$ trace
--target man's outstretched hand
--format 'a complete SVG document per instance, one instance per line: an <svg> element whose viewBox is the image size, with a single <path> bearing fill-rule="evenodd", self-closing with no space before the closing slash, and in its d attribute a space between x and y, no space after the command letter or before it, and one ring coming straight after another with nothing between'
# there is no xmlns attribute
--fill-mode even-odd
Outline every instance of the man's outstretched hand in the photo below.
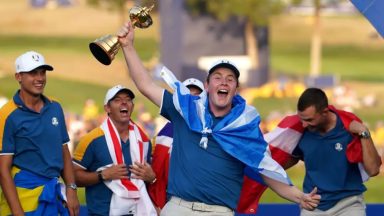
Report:
<svg viewBox="0 0 384 216"><path fill-rule="evenodd" d="M300 206L302 208L311 211L315 209L318 205L320 201L321 197L321 196L317 194L317 187L315 187L310 193L306 194L303 195L301 199Z"/></svg>

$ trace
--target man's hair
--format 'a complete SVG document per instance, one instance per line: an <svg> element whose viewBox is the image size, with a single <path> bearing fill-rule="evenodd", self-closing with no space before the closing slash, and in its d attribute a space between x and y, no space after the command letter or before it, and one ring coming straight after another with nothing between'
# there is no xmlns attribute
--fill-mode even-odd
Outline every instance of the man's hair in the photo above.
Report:
<svg viewBox="0 0 384 216"><path fill-rule="evenodd" d="M303 92L298 101L297 108L298 111L303 111L308 108L308 107L313 106L315 107L317 112L322 110L327 107L328 107L328 99L324 91L318 88L308 88Z"/></svg>

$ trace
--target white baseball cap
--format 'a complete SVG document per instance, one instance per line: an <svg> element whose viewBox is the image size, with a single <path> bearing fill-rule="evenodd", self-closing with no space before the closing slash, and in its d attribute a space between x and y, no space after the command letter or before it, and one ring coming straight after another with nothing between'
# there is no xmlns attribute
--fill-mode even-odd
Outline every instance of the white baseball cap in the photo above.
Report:
<svg viewBox="0 0 384 216"><path fill-rule="evenodd" d="M185 79L187 80L183 81L183 83L186 87L190 86L194 86L198 87L201 91L204 91L204 87L203 83L199 80L194 78L188 78L190 79Z"/></svg>
<svg viewBox="0 0 384 216"><path fill-rule="evenodd" d="M21 55L16 59L15 63L16 73L25 72L29 72L37 68L42 67L47 70L50 71L54 70L52 66L45 63L45 60L44 56L34 51L29 51Z"/></svg>
<svg viewBox="0 0 384 216"><path fill-rule="evenodd" d="M121 85L116 85L108 90L104 100L104 105L105 105L112 99L120 92L123 91L127 92L130 98L133 99L135 98L135 96L133 92L129 89Z"/></svg>
<svg viewBox="0 0 384 216"><path fill-rule="evenodd" d="M227 68L231 70L235 73L235 74L238 79L240 75L240 73L237 67L234 63L230 61L225 59L221 59L213 63L213 64L209 70L208 69L208 74L211 74L213 72L218 68Z"/></svg>

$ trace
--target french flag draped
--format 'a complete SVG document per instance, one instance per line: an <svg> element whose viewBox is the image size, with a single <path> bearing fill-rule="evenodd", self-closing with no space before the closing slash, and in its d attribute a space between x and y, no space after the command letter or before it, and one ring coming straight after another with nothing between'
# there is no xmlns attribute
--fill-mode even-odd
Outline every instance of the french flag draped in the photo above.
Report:
<svg viewBox="0 0 384 216"><path fill-rule="evenodd" d="M382 0L351 0L351 1L354 5L370 22L376 29L380 34L383 38L384 36L384 24L383 20L384 16L384 1Z"/></svg>
<svg viewBox="0 0 384 216"><path fill-rule="evenodd" d="M172 149L173 137L173 132L172 125L169 121L159 132L155 140L155 147L152 159L152 168L156 175L156 181L152 184L148 185L148 192L155 206L159 208L163 208L166 203L166 190L168 181L169 163L170 154Z"/></svg>
<svg viewBox="0 0 384 216"><path fill-rule="evenodd" d="M246 166L245 173L248 178L262 182L261 174L267 176L283 183L291 185L291 182L283 168L275 161L271 158L268 150L268 146L264 139L259 127L260 120L260 116L254 107L246 105L245 101L241 96L237 95L233 98L231 111L216 125L212 128L212 117L208 111L208 105L207 94L204 90L199 96L194 96L189 94L189 90L180 82L176 79L171 71L164 67L162 68L161 75L167 84L174 90L173 99L176 109L184 119L186 123L191 130L201 134L200 146L203 148L209 148L208 135L211 135L227 153L243 162Z"/></svg>

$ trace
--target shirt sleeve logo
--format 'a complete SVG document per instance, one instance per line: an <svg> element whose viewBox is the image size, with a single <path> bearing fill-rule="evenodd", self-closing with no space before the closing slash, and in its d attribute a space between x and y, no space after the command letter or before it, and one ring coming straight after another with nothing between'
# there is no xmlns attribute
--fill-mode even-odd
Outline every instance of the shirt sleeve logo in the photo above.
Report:
<svg viewBox="0 0 384 216"><path fill-rule="evenodd" d="M59 123L58 119L55 117L53 117L52 120L52 125L57 126Z"/></svg>
<svg viewBox="0 0 384 216"><path fill-rule="evenodd" d="M339 152L343 150L342 144L340 143L336 143L335 146L335 150L339 151Z"/></svg>

